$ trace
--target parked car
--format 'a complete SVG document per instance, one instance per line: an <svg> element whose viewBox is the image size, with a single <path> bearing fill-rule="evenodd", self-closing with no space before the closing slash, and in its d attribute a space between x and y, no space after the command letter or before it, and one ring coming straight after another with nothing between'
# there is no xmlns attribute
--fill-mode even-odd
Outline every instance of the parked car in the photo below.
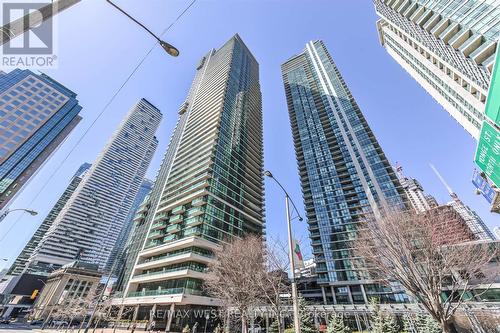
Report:
<svg viewBox="0 0 500 333"><path fill-rule="evenodd" d="M0 324L10 324L10 319L0 319Z"/></svg>
<svg viewBox="0 0 500 333"><path fill-rule="evenodd" d="M68 322L63 320L55 320L51 323L55 326L67 326L68 324Z"/></svg>

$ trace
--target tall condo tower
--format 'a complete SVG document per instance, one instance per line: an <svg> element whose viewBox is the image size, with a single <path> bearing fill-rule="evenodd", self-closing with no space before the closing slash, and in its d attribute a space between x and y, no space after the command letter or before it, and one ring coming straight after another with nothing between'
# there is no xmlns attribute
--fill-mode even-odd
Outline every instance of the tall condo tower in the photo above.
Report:
<svg viewBox="0 0 500 333"><path fill-rule="evenodd" d="M44 163L65 139L82 118L78 115L82 108L78 103L76 94L45 74L38 75L28 70L21 70L17 69L8 73L0 72L0 214L7 209L7 205L18 194Z"/></svg>
<svg viewBox="0 0 500 333"><path fill-rule="evenodd" d="M484 116L485 105L498 39L500 35L500 1L465 0L374 0L375 7L380 19L377 23L380 41L390 55L462 126L475 138L478 139Z"/></svg>
<svg viewBox="0 0 500 333"><path fill-rule="evenodd" d="M213 250L222 242L236 236L243 236L250 233L262 234L264 226L262 112L258 63L239 36L235 35L218 50L212 50L201 59L196 68L196 74L188 95L179 112L179 119L149 199L144 204L137 217L136 224L149 231L137 258L126 289L124 304L140 304L139 315L152 308L187 309L217 305L216 300L205 295L202 286L207 264L213 260ZM188 318L167 322L167 330L181 330Z"/></svg>
<svg viewBox="0 0 500 333"><path fill-rule="evenodd" d="M10 268L9 274L14 275L19 275L25 271L26 265L36 248L59 214L66 203L74 192L91 165L88 163L83 163L71 179L69 184L63 193L59 198L56 203L45 218L34 234ZM44 265L41 262L41 267L34 265L27 270L26 271L27 273L38 274L47 274L60 267L59 266L53 267Z"/></svg>
<svg viewBox="0 0 500 333"><path fill-rule="evenodd" d="M115 268L113 273L120 275L125 268L123 264L125 256L126 249L133 233L132 232L134 229L134 219L136 214L140 208L140 206L146 198L150 192L154 182L148 179L144 179L141 185L133 204L130 209L127 217L123 227L116 243L115 244L112 254L108 263L107 270L111 269L116 259L120 261L116 263Z"/></svg>
<svg viewBox="0 0 500 333"><path fill-rule="evenodd" d="M321 286L325 303L334 304L366 303L371 296L380 296L384 302L405 302L404 293L379 286L367 276L366 272L354 267L355 258L349 247L349 241L355 239L357 224L371 211L378 218L382 209L394 205L405 207L405 196L397 177L322 41L308 42L305 50L286 61L282 66L282 71L288 107L305 204L318 281Z"/></svg>
<svg viewBox="0 0 500 333"><path fill-rule="evenodd" d="M145 99L141 99L128 113L124 119L59 214L31 257L29 265L63 265L76 259L97 264L101 270L105 268L112 255L112 250L120 234L138 192L148 166L158 144L155 133L162 117L160 111Z"/></svg>

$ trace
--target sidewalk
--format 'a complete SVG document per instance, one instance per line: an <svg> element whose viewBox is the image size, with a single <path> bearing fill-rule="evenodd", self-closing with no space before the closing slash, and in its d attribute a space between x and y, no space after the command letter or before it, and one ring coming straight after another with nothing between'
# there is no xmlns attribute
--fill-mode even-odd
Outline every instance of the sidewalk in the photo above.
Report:
<svg viewBox="0 0 500 333"><path fill-rule="evenodd" d="M66 332L66 329L62 329L58 330L54 329L46 329L42 330L40 329L36 329L32 330L33 332L42 333L77 333L78 329L77 328L73 330L69 329ZM94 333L113 333L113 329L111 328L96 328ZM117 328L115 332L118 333L131 333L131 330L121 329ZM139 329L136 329L134 333L138 333L145 332L143 328ZM89 333L92 333L93 329L89 329ZM80 332L81 333L85 332L83 328ZM156 331L152 331L151 333L156 333ZM162 331L157 331L162 333L164 332Z"/></svg>

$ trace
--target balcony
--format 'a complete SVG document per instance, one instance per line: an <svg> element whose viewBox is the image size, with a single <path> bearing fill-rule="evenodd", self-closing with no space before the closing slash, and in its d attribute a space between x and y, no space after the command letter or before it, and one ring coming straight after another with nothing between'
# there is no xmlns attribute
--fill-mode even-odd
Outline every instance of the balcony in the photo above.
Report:
<svg viewBox="0 0 500 333"><path fill-rule="evenodd" d="M205 204L206 203L203 197L199 198L197 198L192 201L191 205L194 207L201 206Z"/></svg>
<svg viewBox="0 0 500 333"><path fill-rule="evenodd" d="M172 211L172 214L177 215L177 214L181 214L185 211L184 206L177 206L179 207L175 207Z"/></svg>
<svg viewBox="0 0 500 333"><path fill-rule="evenodd" d="M154 296L165 295L180 294L199 295L203 295L202 291L194 289L181 287L181 288L156 289L154 290L147 290L132 292L127 293L127 297L135 297Z"/></svg>
<svg viewBox="0 0 500 333"><path fill-rule="evenodd" d="M133 279L142 277L153 276L157 275L162 274L180 271L186 271L190 270L199 272L203 273L206 272L206 268L196 267L192 265L187 265L183 266L156 271L147 273L137 274L133 276Z"/></svg>
<svg viewBox="0 0 500 333"><path fill-rule="evenodd" d="M147 290L132 292L127 293L127 297L137 297L150 296L165 295L176 294L180 294L184 293L184 288L168 288L170 289L165 289Z"/></svg>
<svg viewBox="0 0 500 333"><path fill-rule="evenodd" d="M159 238L164 236L165 234L162 230L159 230L151 232L148 236L148 238L153 239Z"/></svg>
<svg viewBox="0 0 500 333"><path fill-rule="evenodd" d="M183 218L183 216L179 214L177 215L175 215L171 217L170 216L169 223L174 224L174 223L178 223L182 222Z"/></svg>
<svg viewBox="0 0 500 333"><path fill-rule="evenodd" d="M190 227L192 228L185 229L184 234L185 237L190 236L196 236L201 234L201 228L197 227Z"/></svg>
<svg viewBox="0 0 500 333"><path fill-rule="evenodd" d="M203 209L199 207L194 207L196 208L189 209L187 212L188 217L194 217L200 215L204 213L204 211Z"/></svg>
<svg viewBox="0 0 500 333"><path fill-rule="evenodd" d="M193 227L199 225L203 223L203 219L200 217L193 217L185 220L185 225L189 227Z"/></svg>
<svg viewBox="0 0 500 333"><path fill-rule="evenodd" d="M147 273L133 275L129 282L133 284L142 283L150 283L169 280L183 278L187 278L202 279L206 278L206 273L203 271L196 270L186 266L181 268L171 269L167 269L163 271L158 271Z"/></svg>
<svg viewBox="0 0 500 333"><path fill-rule="evenodd" d="M175 233L180 231L181 229L179 224L173 224L175 225L171 225L166 228L167 233Z"/></svg>
<svg viewBox="0 0 500 333"><path fill-rule="evenodd" d="M190 254L197 255L208 258L213 258L214 256L211 252L211 251L199 248L193 247L188 247L190 248L186 248L169 252L159 255L145 259L142 263L139 263L139 265L146 263L154 262L162 260L166 258L175 257L177 257L186 254Z"/></svg>
<svg viewBox="0 0 500 333"><path fill-rule="evenodd" d="M164 222L159 222L152 224L151 228L152 230L156 229L160 229L165 227L166 225L166 223Z"/></svg>
<svg viewBox="0 0 500 333"><path fill-rule="evenodd" d="M171 234L166 236L165 236L163 240L164 244L166 242L169 242L177 239L178 238L177 234Z"/></svg>
<svg viewBox="0 0 500 333"><path fill-rule="evenodd" d="M145 246L145 248L149 248L158 246L163 244L163 242L155 239L154 240L148 241Z"/></svg>
<svg viewBox="0 0 500 333"><path fill-rule="evenodd" d="M164 212L160 213L156 215L155 214L154 220L155 222L160 220L166 217L168 214Z"/></svg>

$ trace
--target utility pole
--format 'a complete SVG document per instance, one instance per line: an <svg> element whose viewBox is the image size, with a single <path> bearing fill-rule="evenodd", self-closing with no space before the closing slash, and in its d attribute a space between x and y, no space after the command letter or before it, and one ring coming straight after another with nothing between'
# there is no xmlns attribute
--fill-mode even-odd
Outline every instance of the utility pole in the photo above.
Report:
<svg viewBox="0 0 500 333"><path fill-rule="evenodd" d="M287 221L289 250L289 258L291 270L292 299L293 304L294 320L294 333L300 333L300 318L298 302L298 294L296 281L295 276L295 264L293 258L294 253L293 248L293 236L292 231L290 210L289 203L291 202L297 214L299 221L302 221L303 219L300 215L297 208L294 203L289 196L288 193L278 180L276 179L270 171L265 171L264 175L274 180L277 184L282 190L285 194L285 200Z"/></svg>

